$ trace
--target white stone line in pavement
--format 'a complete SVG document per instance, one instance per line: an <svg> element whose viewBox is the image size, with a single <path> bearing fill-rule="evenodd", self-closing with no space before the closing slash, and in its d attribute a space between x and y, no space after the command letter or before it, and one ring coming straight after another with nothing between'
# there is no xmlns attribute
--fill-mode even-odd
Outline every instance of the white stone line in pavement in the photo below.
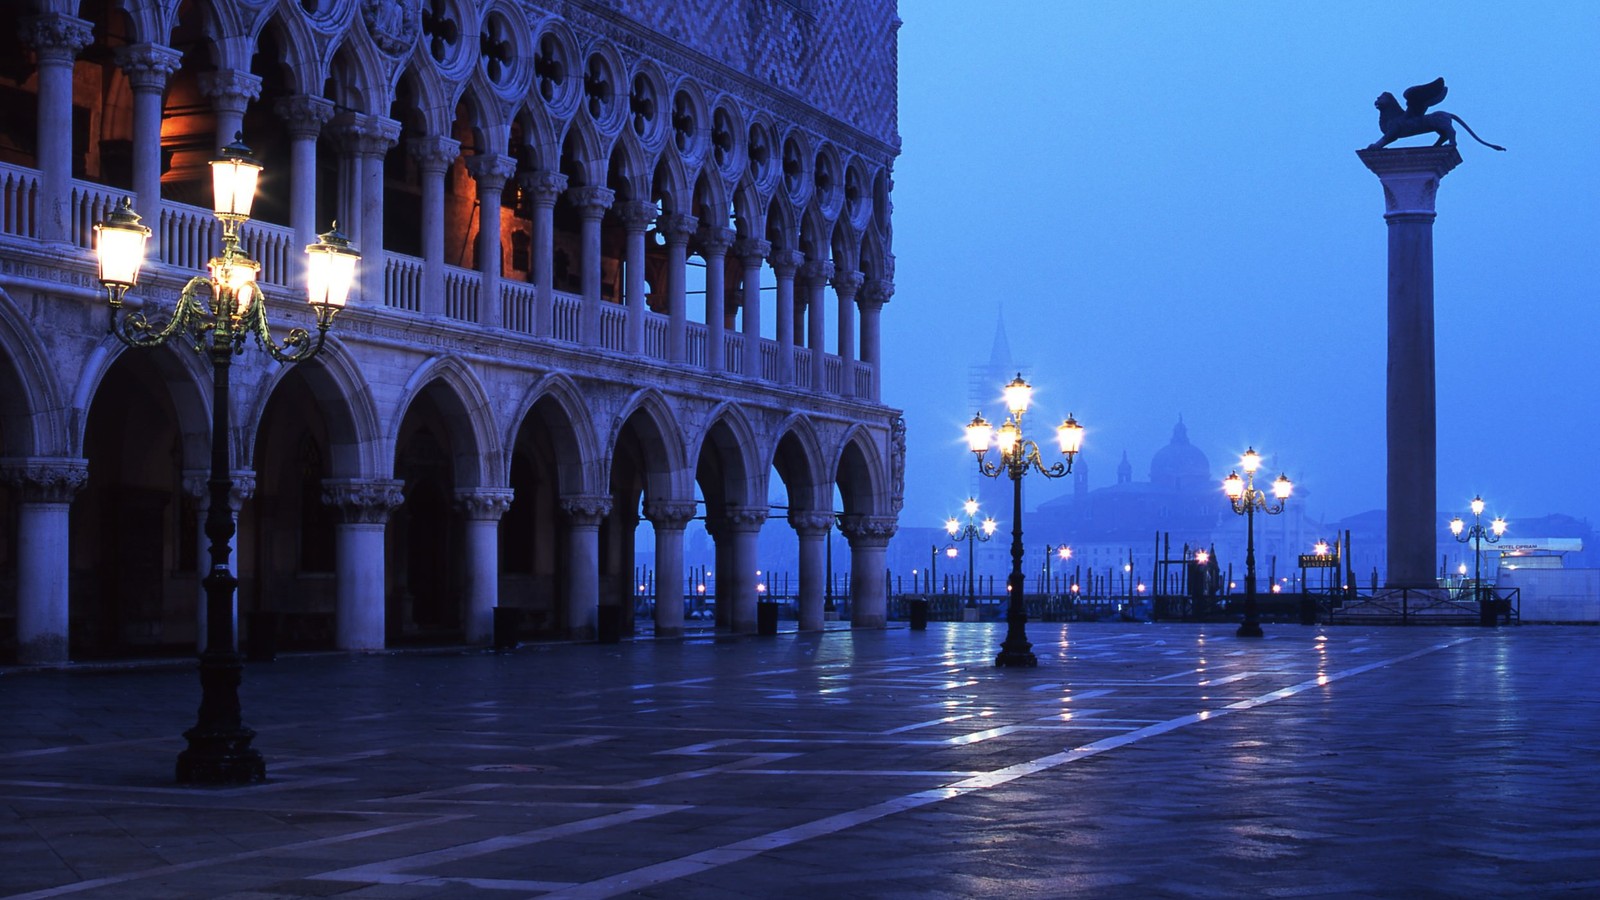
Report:
<svg viewBox="0 0 1600 900"><path fill-rule="evenodd" d="M119 793L192 797L195 793L194 788L185 786L159 787L127 785L113 785L84 782L58 782L15 780L0 780L0 786L47 788L48 789L90 791L98 794ZM209 796L233 797L263 793L305 789L352 782L352 777L329 777L317 778L288 778L261 784L207 790Z"/></svg>
<svg viewBox="0 0 1600 900"><path fill-rule="evenodd" d="M543 895L539 900L570 900L611 897L691 876L793 844L843 831L872 821L1003 784L1227 714L1251 709L1338 681L1464 643L1473 638L1462 638L1429 646L1404 655L1313 678L1297 684L1211 710L1201 710L1075 748L985 773L939 788L912 793L867 806L663 862L620 873Z"/></svg>
<svg viewBox="0 0 1600 900"><path fill-rule="evenodd" d="M364 839L383 836L415 828L442 825L461 820L470 816L449 814L341 835L181 863L166 865L104 877L7 897L6 900L42 900L139 880L162 877L202 868L225 865L246 860L323 847Z"/></svg>
<svg viewBox="0 0 1600 900"><path fill-rule="evenodd" d="M968 712L967 714L954 715L907 725L880 732L881 735L892 735L934 726L951 723L972 718L976 715Z"/></svg>

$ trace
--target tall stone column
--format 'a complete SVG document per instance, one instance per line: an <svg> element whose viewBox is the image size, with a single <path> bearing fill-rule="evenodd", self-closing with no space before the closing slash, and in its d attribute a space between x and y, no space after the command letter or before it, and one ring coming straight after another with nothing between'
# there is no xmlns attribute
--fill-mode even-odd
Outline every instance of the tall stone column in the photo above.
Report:
<svg viewBox="0 0 1600 900"><path fill-rule="evenodd" d="M825 338L826 312L824 302L826 286L834 274L834 267L831 261L824 259L813 259L805 263L801 272L805 283L806 297L807 346L810 351L811 369L809 386L814 393L823 393L826 387Z"/></svg>
<svg viewBox="0 0 1600 900"><path fill-rule="evenodd" d="M599 527L611 510L612 502L609 497L580 496L561 499L561 509L568 517L570 530L567 581L566 609L569 639L576 641L594 641L597 637L599 594Z"/></svg>
<svg viewBox="0 0 1600 900"><path fill-rule="evenodd" d="M656 592L654 623L656 636L660 638L680 638L684 631L684 551L683 542L685 528L696 512L696 505L690 501L646 501L644 512L646 517L652 524L655 536Z"/></svg>
<svg viewBox="0 0 1600 900"><path fill-rule="evenodd" d="M840 363L840 394L845 397L855 397L856 297L864 279L860 272L836 273L832 279L838 301L837 346Z"/></svg>
<svg viewBox="0 0 1600 900"><path fill-rule="evenodd" d="M189 470L184 472L182 486L185 493L196 500L197 559L200 563L201 575L211 567L210 539L206 533L206 522L210 503L209 472L205 470ZM230 474L229 515L233 523L233 530L228 540L228 568L236 577L238 573L238 520L244 501L252 497L257 484L254 470L233 470ZM207 648L209 602L203 578L197 586L197 652L203 653ZM234 643L237 646L239 596L236 590L232 597L232 608Z"/></svg>
<svg viewBox="0 0 1600 900"><path fill-rule="evenodd" d="M882 306L894 295L894 282L883 279L876 279L864 283L857 300L861 319L860 326L860 361L870 374L871 386L871 400L879 400L881 396L881 333L880 322Z"/></svg>
<svg viewBox="0 0 1600 900"><path fill-rule="evenodd" d="M825 572L825 538L833 518L831 513L808 510L790 510L787 518L797 534L799 546L799 579L798 583L799 627L801 631L821 630L824 626Z"/></svg>
<svg viewBox="0 0 1600 900"><path fill-rule="evenodd" d="M519 176L519 183L531 201L532 261L531 276L535 286L534 332L536 336L547 338L553 334L554 299L553 292L553 210L558 198L567 186L567 177L556 172L540 171Z"/></svg>
<svg viewBox="0 0 1600 900"><path fill-rule="evenodd" d="M457 490L455 494L456 506L462 511L465 524L465 549L467 577L466 606L463 623L466 642L470 644L489 644L493 637L493 610L498 605L499 563L498 523L512 502L514 493L510 488L474 488Z"/></svg>
<svg viewBox="0 0 1600 900"><path fill-rule="evenodd" d="M726 326L726 255L736 236L736 232L725 227L704 227L698 234L700 250L706 266L705 295L706 349L705 366L709 372L720 373L726 369L724 346Z"/></svg>
<svg viewBox="0 0 1600 900"><path fill-rule="evenodd" d="M728 507L724 512L721 532L724 537L718 546L718 571L717 600L719 607L728 603L729 614L728 625L735 634L754 633L757 629L757 547L760 530L768 515L768 510L758 507ZM721 566L721 557L725 549L730 552L727 567Z"/></svg>
<svg viewBox="0 0 1600 900"><path fill-rule="evenodd" d="M851 515L843 518L840 529L847 539L851 550L850 589L853 628L884 628L887 620L886 547L897 529L897 521L891 517Z"/></svg>
<svg viewBox="0 0 1600 900"><path fill-rule="evenodd" d="M795 338L795 311L794 292L796 272L804 261L803 255L797 251L786 249L774 250L769 260L777 278L776 305L776 339L779 357L776 381L781 384L791 384L795 383L794 360Z"/></svg>
<svg viewBox="0 0 1600 900"><path fill-rule="evenodd" d="M385 527L391 515L404 501L404 481L385 479L325 479L322 502L335 507L341 520L335 527L336 577L336 646L343 650L379 650L384 648L386 600L385 579Z"/></svg>
<svg viewBox="0 0 1600 900"><path fill-rule="evenodd" d="M686 298L687 242L698 227L698 219L693 216L670 212L658 218L656 227L666 241L669 321L667 341L667 360L679 364L687 360L686 341L687 331Z"/></svg>
<svg viewBox="0 0 1600 900"><path fill-rule="evenodd" d="M624 300L626 304L626 330L624 348L630 355L642 354L644 349L645 317L646 304L645 297L645 230L657 217L657 208L653 202L632 199L616 205L617 214L625 230L626 243Z"/></svg>
<svg viewBox="0 0 1600 900"><path fill-rule="evenodd" d="M421 174L422 190L421 219L421 245L423 261L423 286L420 312L431 317L442 317L445 311L445 215L445 174L460 152L460 142L443 136L428 136L409 140L407 150L417 162Z"/></svg>
<svg viewBox="0 0 1600 900"><path fill-rule="evenodd" d="M116 63L127 76L133 93L132 184L138 200L138 210L148 225L155 226L161 221L162 203L160 184L162 163L161 130L164 92L169 79L180 68L182 56L178 50L162 45L147 43L118 48L115 55Z"/></svg>
<svg viewBox="0 0 1600 900"><path fill-rule="evenodd" d="M70 556L69 510L71 502L88 480L87 460L75 458L23 458L0 461L0 477L17 492L17 609L16 632L18 662L24 665L68 662L70 597L69 590Z"/></svg>
<svg viewBox="0 0 1600 900"><path fill-rule="evenodd" d="M479 219L479 229L475 257L480 279L480 300L477 322L489 328L500 328L503 320L501 281L504 254L501 223L501 200L506 181L515 173L516 160L508 156L490 153L480 153L466 159L466 167L477 183Z"/></svg>
<svg viewBox="0 0 1600 900"><path fill-rule="evenodd" d="M585 346L597 346L601 344L602 263L601 254L601 228L604 215L614 202L615 192L605 187L582 186L568 189L567 194L581 217L582 252L581 269L582 297L580 313L580 343Z"/></svg>
<svg viewBox="0 0 1600 900"><path fill-rule="evenodd" d="M377 307L385 305L387 268L383 242L384 220L384 185L385 155L398 139L400 132L399 122L385 117L348 114L335 118L334 124L340 139L344 157L341 171L345 195L343 219L350 227L342 229L352 238L362 255L357 277L360 304Z"/></svg>
<svg viewBox="0 0 1600 900"><path fill-rule="evenodd" d="M63 242L72 240L71 187L74 153L72 144L73 68L76 55L93 41L91 22L69 15L51 13L24 19L21 34L23 41L35 51L37 60L37 157L41 181L38 196L38 235L41 240Z"/></svg>
<svg viewBox="0 0 1600 900"><path fill-rule="evenodd" d="M770 241L746 238L737 241L732 249L741 261L743 272L742 311L742 367L740 373L747 378L762 378L760 322L761 318L760 274L763 261L772 251Z"/></svg>
<svg viewBox="0 0 1600 900"><path fill-rule="evenodd" d="M291 175L289 180L290 202L290 220L298 243L306 245L314 242L321 230L335 226L335 222L320 223L317 219L317 141L323 128L333 117L336 109L331 101L310 95L295 95L279 99L274 108L275 113L284 120L290 139Z"/></svg>
<svg viewBox="0 0 1600 900"><path fill-rule="evenodd" d="M1432 226L1439 181L1462 161L1456 147L1393 148L1357 151L1362 162L1380 178L1384 191L1388 231L1387 534L1388 563L1387 586L1393 588L1436 587L1437 456Z"/></svg>
<svg viewBox="0 0 1600 900"><path fill-rule="evenodd" d="M219 69L198 75L198 84L201 94L211 99L215 116L215 145L218 150L235 142L241 135L244 115L249 105L260 97L262 78L247 71L235 69ZM249 145L248 135L244 144Z"/></svg>

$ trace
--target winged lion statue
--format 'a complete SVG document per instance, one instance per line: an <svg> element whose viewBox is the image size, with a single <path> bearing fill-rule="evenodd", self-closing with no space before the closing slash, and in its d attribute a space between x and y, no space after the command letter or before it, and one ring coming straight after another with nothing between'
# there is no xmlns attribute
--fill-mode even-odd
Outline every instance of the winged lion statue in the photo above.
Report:
<svg viewBox="0 0 1600 900"><path fill-rule="evenodd" d="M1441 76L1429 83L1408 88L1403 93L1406 103L1403 109L1392 93L1383 92L1374 103L1379 112L1379 122L1382 137L1366 149L1380 149L1401 138L1431 133L1439 135L1434 146L1456 145L1455 123L1459 123L1475 140L1497 151L1505 151L1504 147L1484 141L1458 116L1444 111L1427 112L1428 108L1443 100L1448 90Z"/></svg>

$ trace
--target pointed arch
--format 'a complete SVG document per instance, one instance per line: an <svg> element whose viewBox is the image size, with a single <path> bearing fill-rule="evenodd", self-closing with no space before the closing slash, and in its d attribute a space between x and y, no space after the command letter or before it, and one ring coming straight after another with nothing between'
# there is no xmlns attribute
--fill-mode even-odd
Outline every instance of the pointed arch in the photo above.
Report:
<svg viewBox="0 0 1600 900"><path fill-rule="evenodd" d="M833 483L838 486L843 502L843 514L850 515L881 516L892 515L887 479L882 459L872 435L864 426L856 425L845 436L835 457Z"/></svg>
<svg viewBox="0 0 1600 900"><path fill-rule="evenodd" d="M436 356L429 359L413 373L398 398L384 432L385 440L389 446L397 445L401 426L406 412L424 390L437 383L442 385L449 400L442 411L453 427L451 432L465 440L452 443L452 462L457 486L461 487L500 486L506 482L504 468L500 455L486 453L487 449L494 446L498 431L493 420L493 408L479 379L466 363L454 356Z"/></svg>
<svg viewBox="0 0 1600 900"><path fill-rule="evenodd" d="M200 356L181 347L169 345L158 349L134 351L122 344L113 335L105 335L88 355L73 393L69 441L71 453L83 454L90 408L110 368L124 352L140 352L150 357L166 387L177 416L182 439L183 464L190 468L206 468L210 453L210 400L207 392L201 390L201 385L209 383L212 375ZM230 459L229 466L237 466L239 461ZM236 421L242 411L234 409Z"/></svg>
<svg viewBox="0 0 1600 900"><path fill-rule="evenodd" d="M791 511L831 511L833 486L826 476L825 455L814 424L805 416L793 413L775 432L780 436L771 451L769 469L776 469L787 489Z"/></svg>
<svg viewBox="0 0 1600 900"><path fill-rule="evenodd" d="M759 464L771 455L744 411L736 405L724 402L714 409L692 450L691 457L697 461L697 471L707 449L712 450L723 467L724 502L737 506L764 505L769 468Z"/></svg>
<svg viewBox="0 0 1600 900"><path fill-rule="evenodd" d="M607 160L607 175L606 186L614 190L618 201L647 198L650 193L651 173L650 160L643 151L632 131L628 129L613 144Z"/></svg>
<svg viewBox="0 0 1600 900"><path fill-rule="evenodd" d="M651 176L651 199L660 199L664 212L691 214L692 208L689 175L681 159L674 152L664 151L659 154Z"/></svg>
<svg viewBox="0 0 1600 900"><path fill-rule="evenodd" d="M14 380L0 379L0 434L5 440L0 446L0 456L37 456L68 455L74 443L69 438L60 384L30 325L4 289L0 289L0 363Z"/></svg>
<svg viewBox="0 0 1600 900"><path fill-rule="evenodd" d="M618 412L610 428L605 445L607 461L604 483L609 479L610 458L614 453L625 428L642 428L636 435L645 445L648 459L654 463L648 471L646 479L646 501L658 500L662 501L692 496L687 452L681 437L683 430L672 407L658 388L643 388L631 395Z"/></svg>
<svg viewBox="0 0 1600 900"><path fill-rule="evenodd" d="M561 139L561 173L569 178L569 187L586 186L604 186L606 178L606 169L609 159L604 142L584 116L577 116L570 121Z"/></svg>
<svg viewBox="0 0 1600 900"><path fill-rule="evenodd" d="M308 384L319 403L330 442L329 475L338 478L387 478L392 471L393 455L381 432L375 399L353 356L341 342L331 338L315 359L295 366L275 366L263 380L247 414L248 432L241 444L251 453L257 442L255 433L277 388L292 371L297 371ZM255 460L243 460L247 467L254 467Z"/></svg>
<svg viewBox="0 0 1600 900"><path fill-rule="evenodd" d="M569 375L552 372L533 384L522 397L509 421L504 440L500 444L502 454L510 453L522 428L532 418L551 428L551 437L556 449L559 488L563 495L595 494L602 491L603 480L597 476L602 453L595 426L582 391Z"/></svg>
<svg viewBox="0 0 1600 900"><path fill-rule="evenodd" d="M275 29L280 37L278 42L284 53L284 59L279 61L287 74L292 91L301 95L320 96L326 79L326 61L317 52L318 42L311 33L303 16L284 15L281 9L267 7L262 10L263 14L252 34L252 43L259 47L263 35L270 29Z"/></svg>

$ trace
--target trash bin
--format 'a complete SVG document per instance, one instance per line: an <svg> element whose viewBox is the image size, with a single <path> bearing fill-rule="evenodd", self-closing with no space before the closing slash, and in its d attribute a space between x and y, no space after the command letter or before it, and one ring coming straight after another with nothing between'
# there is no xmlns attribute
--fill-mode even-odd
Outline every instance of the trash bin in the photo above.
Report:
<svg viewBox="0 0 1600 900"><path fill-rule="evenodd" d="M776 635L778 631L778 603L773 601L760 601L757 605L757 634L762 635Z"/></svg>
<svg viewBox="0 0 1600 900"><path fill-rule="evenodd" d="M246 659L253 662L266 662L275 660L281 616L278 612L262 611L246 613Z"/></svg>
<svg viewBox="0 0 1600 900"><path fill-rule="evenodd" d="M523 610L517 607L496 606L493 610L493 648L497 653L515 649L518 644L518 639Z"/></svg>
<svg viewBox="0 0 1600 900"><path fill-rule="evenodd" d="M928 601L924 599L914 599L909 602L909 621L911 630L926 630L928 618Z"/></svg>
<svg viewBox="0 0 1600 900"><path fill-rule="evenodd" d="M620 643L622 626L622 607L614 605L602 605L598 607L597 626L597 642L602 643Z"/></svg>

